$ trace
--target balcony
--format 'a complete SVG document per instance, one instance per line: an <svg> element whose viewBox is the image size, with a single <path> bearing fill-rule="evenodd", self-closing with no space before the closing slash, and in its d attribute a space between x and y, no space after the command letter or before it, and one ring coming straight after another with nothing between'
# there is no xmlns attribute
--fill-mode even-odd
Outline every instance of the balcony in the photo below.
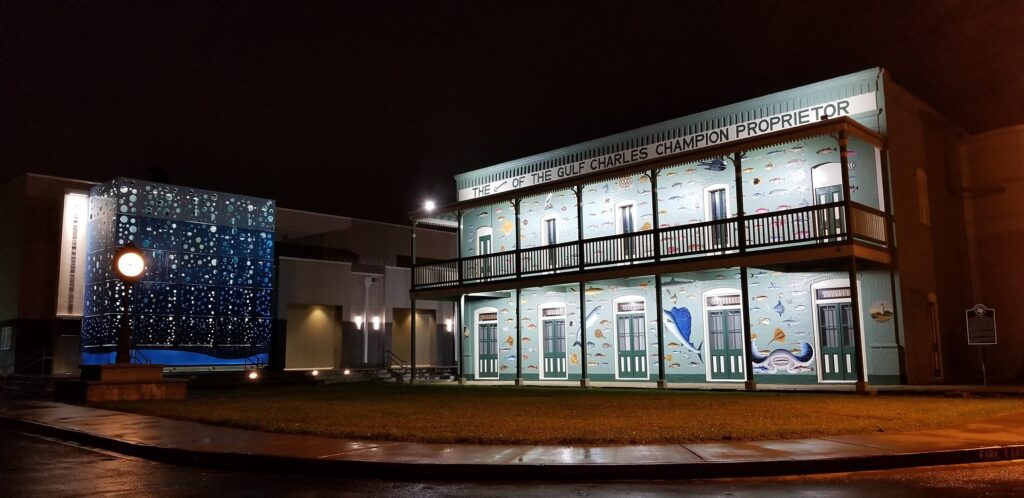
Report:
<svg viewBox="0 0 1024 498"><path fill-rule="evenodd" d="M476 256L414 266L413 290L435 289L542 275L576 272L624 265L668 262L692 258L704 258L723 255L744 255L773 250L808 247L820 244L858 244L880 249L888 249L887 225L889 221L886 213L858 203L841 201L832 203L708 222L657 228L650 230Z"/></svg>

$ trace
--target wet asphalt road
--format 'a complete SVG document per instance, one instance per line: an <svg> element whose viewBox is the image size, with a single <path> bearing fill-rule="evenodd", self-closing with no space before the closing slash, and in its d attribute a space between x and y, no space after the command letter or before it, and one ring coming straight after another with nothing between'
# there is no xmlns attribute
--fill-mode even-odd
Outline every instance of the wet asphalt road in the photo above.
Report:
<svg viewBox="0 0 1024 498"><path fill-rule="evenodd" d="M174 466L75 446L0 429L0 497L40 496L251 496L255 497L298 496L391 496L408 497L431 496L515 496L538 497L565 496L822 496L837 497L860 496L1024 496L1024 461L898 470L894 471L757 479L591 483L504 482L464 483L440 482L396 482L233 472Z"/></svg>

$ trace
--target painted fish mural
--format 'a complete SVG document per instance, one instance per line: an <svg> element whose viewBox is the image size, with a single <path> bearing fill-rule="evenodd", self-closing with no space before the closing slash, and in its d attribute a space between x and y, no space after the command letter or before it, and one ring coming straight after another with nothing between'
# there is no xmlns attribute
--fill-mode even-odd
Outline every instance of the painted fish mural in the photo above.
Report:
<svg viewBox="0 0 1024 498"><path fill-rule="evenodd" d="M663 310L666 319L665 323L670 326L667 328L678 337L685 348L697 354L699 360L703 363L702 354L702 344L695 346L691 340L692 326L692 317L690 311L685 307L673 307L669 310Z"/></svg>
<svg viewBox="0 0 1024 498"><path fill-rule="evenodd" d="M790 350L782 348L775 349L767 354L763 354L756 345L756 341L751 340L751 354L755 370L761 373L777 373L780 368L785 368L788 373L796 373L800 371L806 371L810 369L810 364L814 357L813 347L807 342L801 342L801 348L799 353L795 354Z"/></svg>
<svg viewBox="0 0 1024 498"><path fill-rule="evenodd" d="M785 308L781 301L781 296L777 303L773 308L773 310L777 312L780 317L781 317L785 310Z"/></svg>
<svg viewBox="0 0 1024 498"><path fill-rule="evenodd" d="M581 339L584 326L590 327L596 319L601 308L601 305L597 305L588 313L585 320L585 324L581 324L581 325L576 334L575 339L573 345L575 347L582 345Z"/></svg>
<svg viewBox="0 0 1024 498"><path fill-rule="evenodd" d="M708 160L699 162L699 166L703 166L705 170L710 171L724 171L727 167L727 166L723 158L713 158Z"/></svg>

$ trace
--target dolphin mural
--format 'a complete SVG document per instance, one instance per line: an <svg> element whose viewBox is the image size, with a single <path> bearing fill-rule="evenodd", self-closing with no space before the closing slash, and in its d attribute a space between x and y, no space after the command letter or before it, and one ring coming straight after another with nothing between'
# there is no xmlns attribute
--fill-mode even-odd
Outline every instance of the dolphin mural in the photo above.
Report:
<svg viewBox="0 0 1024 498"><path fill-rule="evenodd" d="M800 353L796 354L785 348L779 348L772 351L766 355L761 353L756 344L755 340L751 340L751 354L755 370L762 373L776 373L779 368L786 368L788 373L795 373L808 367L813 360L814 356L814 349L807 341L801 342L801 349Z"/></svg>
<svg viewBox="0 0 1024 498"><path fill-rule="evenodd" d="M591 326L598 317L598 313L601 309L601 305L597 305L588 313L584 323L587 327ZM584 325L582 323L581 326L577 331L573 345L574 347L582 345L581 338ZM590 346L594 343L588 343L588 346Z"/></svg>
<svg viewBox="0 0 1024 498"><path fill-rule="evenodd" d="M679 338L685 348L697 354L699 360L703 363L701 348L703 344L695 346L691 340L692 326L692 319L690 311L685 307L674 307L669 310L663 310L666 319L665 323L669 325L668 329Z"/></svg>

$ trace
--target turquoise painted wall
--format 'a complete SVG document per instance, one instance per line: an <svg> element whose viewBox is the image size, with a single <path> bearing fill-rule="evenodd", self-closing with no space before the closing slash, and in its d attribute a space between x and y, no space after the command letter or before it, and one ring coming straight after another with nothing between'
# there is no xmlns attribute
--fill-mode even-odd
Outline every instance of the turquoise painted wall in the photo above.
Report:
<svg viewBox="0 0 1024 498"><path fill-rule="evenodd" d="M566 341L568 380L580 379L583 361L587 361L589 377L594 380L612 380L616 379L615 303L618 298L637 296L645 300L645 322L649 380L657 379L659 356L657 337L657 320L665 320L665 352L666 374L669 381L704 382L707 378L707 346L705 294L718 289L740 289L740 274L737 268L663 275L663 311L686 307L692 315L690 343L700 354L688 348L672 322L655 308L655 279L651 276L614 280L587 282L584 287L587 314L594 313L584 332L579 332L584 319L580 314L578 284L523 289L520 296L522 357L516 357L516 304L514 291L507 292L507 297L466 300L465 323L468 331L463 334L464 370L471 378L475 373L476 314L480 309L493 308L498 312L499 378L507 380L514 378L518 361L522 361L524 379L539 379L541 374L541 308L547 304L565 304L567 314ZM754 345L763 356L782 349L798 355L806 341L816 354L806 365L798 362L787 368L755 368L755 381L766 383L813 383L817 381L818 347L815 328L812 285L832 279L847 280L847 271L803 272L782 272L751 267L748 272L750 322ZM862 319L869 376L889 383L900 376L899 347L893 320L883 312L893 309L888 270L867 270L859 273ZM581 346L574 344L578 339L588 344L588 356L584 359Z"/></svg>

